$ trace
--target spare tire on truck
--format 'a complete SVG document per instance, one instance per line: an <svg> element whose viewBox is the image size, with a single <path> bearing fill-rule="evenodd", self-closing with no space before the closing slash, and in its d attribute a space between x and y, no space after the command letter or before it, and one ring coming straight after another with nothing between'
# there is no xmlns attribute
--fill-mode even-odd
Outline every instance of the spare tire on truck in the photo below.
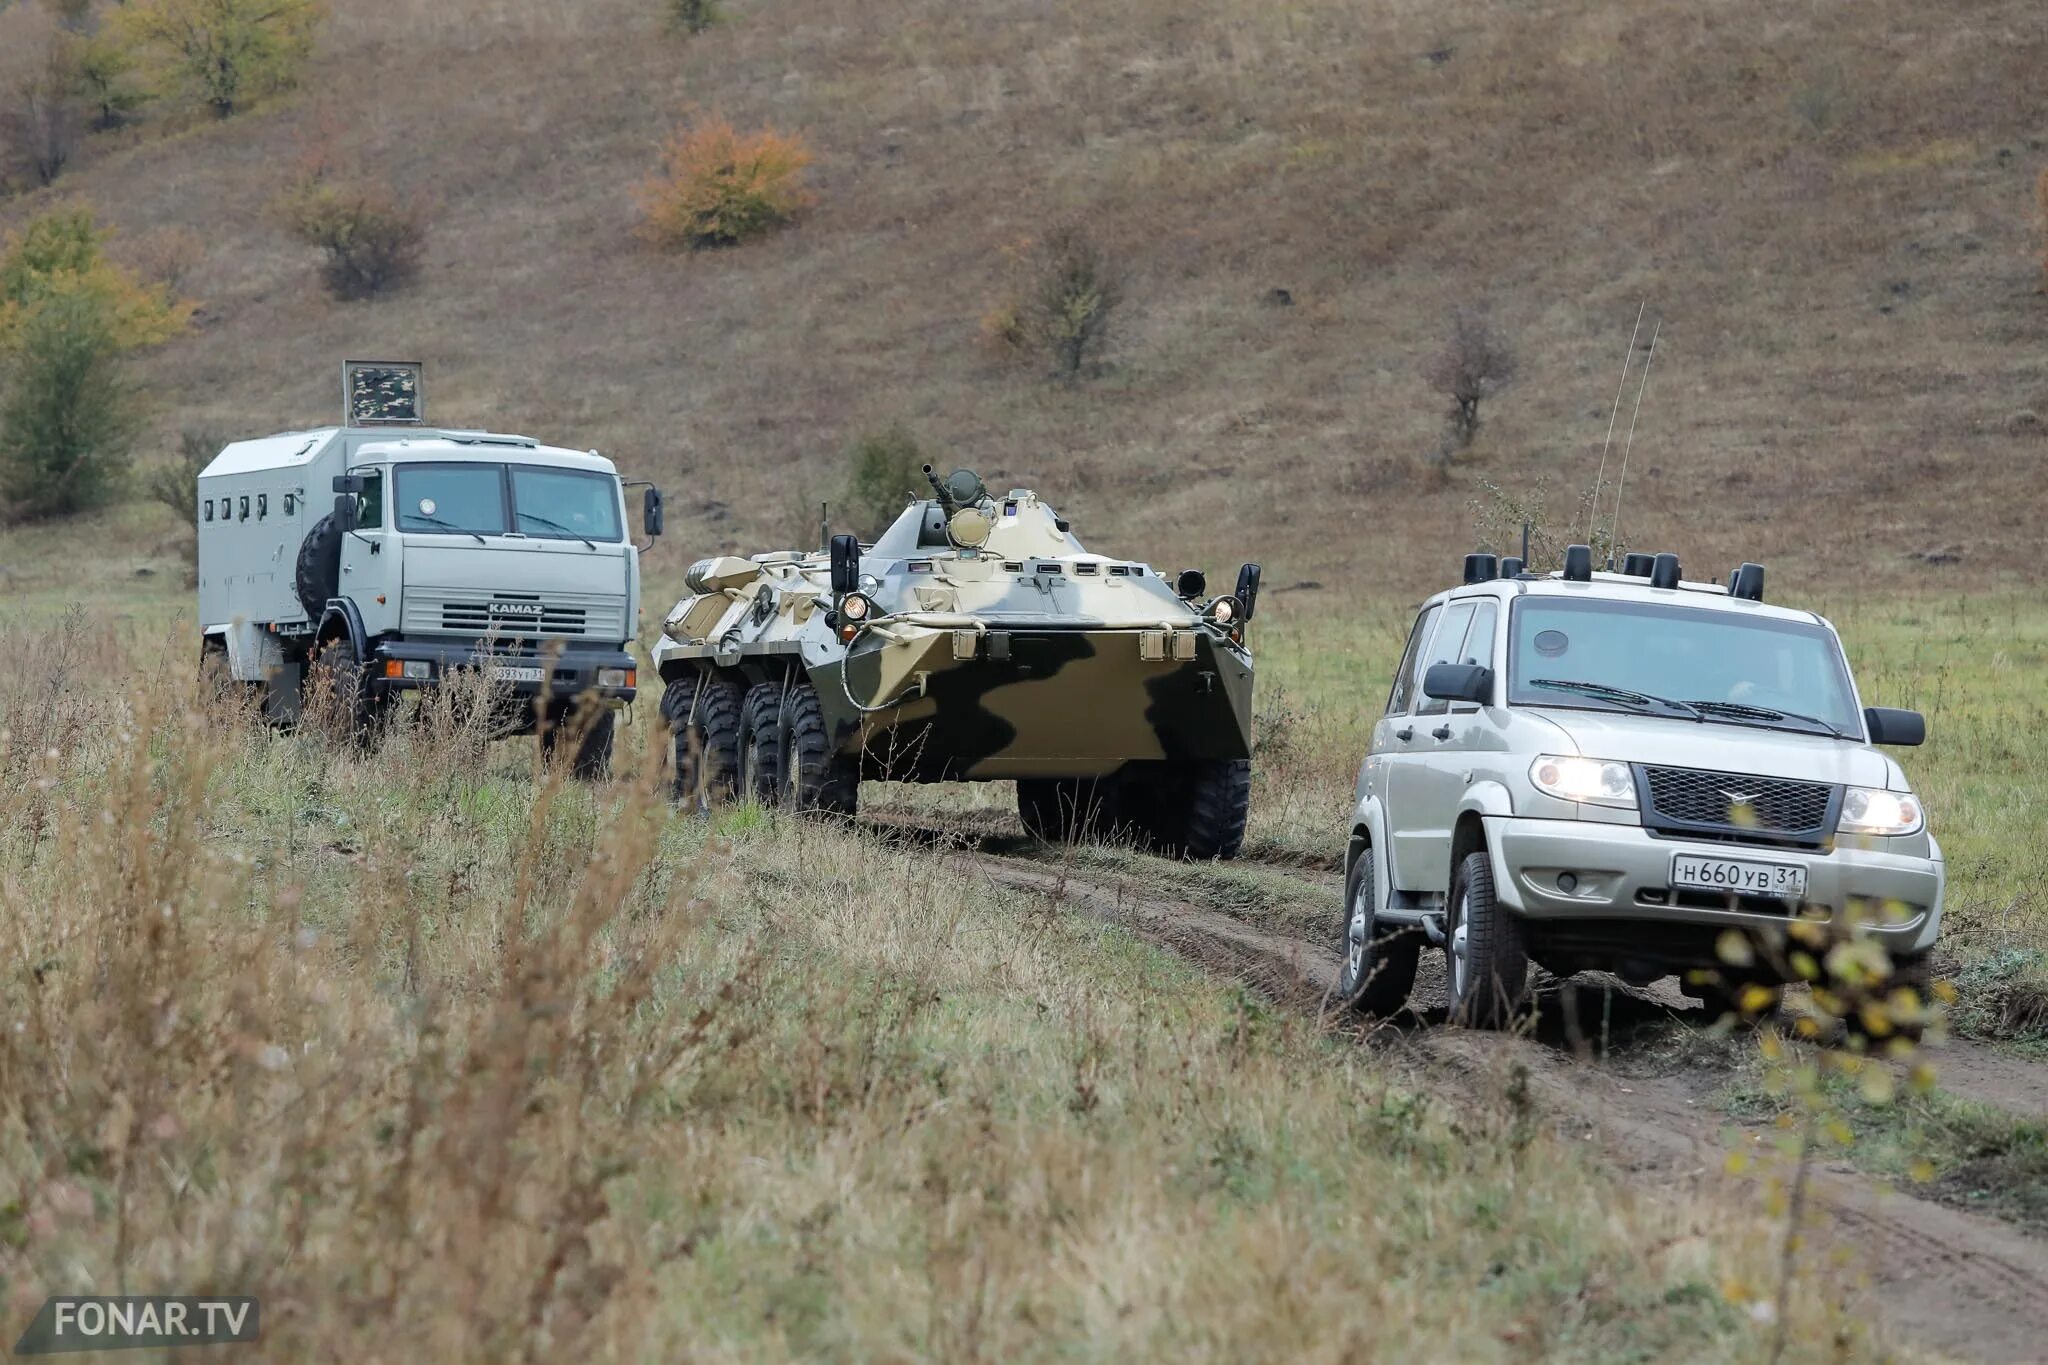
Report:
<svg viewBox="0 0 2048 1365"><path fill-rule="evenodd" d="M323 614L327 603L337 595L339 588L339 556L343 531L333 514L329 513L317 522L299 547L295 569L295 591L308 620L317 622Z"/></svg>

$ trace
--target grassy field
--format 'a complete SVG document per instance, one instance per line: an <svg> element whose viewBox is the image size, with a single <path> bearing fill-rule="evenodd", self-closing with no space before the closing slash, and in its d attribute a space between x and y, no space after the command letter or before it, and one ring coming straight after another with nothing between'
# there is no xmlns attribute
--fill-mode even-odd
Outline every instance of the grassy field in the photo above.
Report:
<svg viewBox="0 0 2048 1365"><path fill-rule="evenodd" d="M1769 1228L1738 1209L1632 1192L1556 1137L1513 1087L1457 1113L1391 1082L1371 1055L1050 901L1006 893L876 837L739 810L711 822L671 816L648 771L593 789L534 774L531 744L482 746L444 714L393 735L374 760L255 726L231 701L194 695L184 667L131 683L184 645L91 613L58 630L10 628L0 682L0 917L10 938L0 1049L0 1299L19 1312L51 1291L212 1287L262 1295L267 1355L289 1360L445 1356L1000 1358L1198 1354L1233 1358L1756 1359L1771 1330L1748 1306L1774 1285ZM1794 1296L1793 1358L1819 1360L1871 1336L1828 1271Z"/></svg>

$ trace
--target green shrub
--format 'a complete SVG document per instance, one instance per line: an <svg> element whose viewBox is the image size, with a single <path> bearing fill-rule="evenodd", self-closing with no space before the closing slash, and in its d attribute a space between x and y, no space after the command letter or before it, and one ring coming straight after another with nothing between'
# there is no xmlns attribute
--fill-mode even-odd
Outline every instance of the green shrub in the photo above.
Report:
<svg viewBox="0 0 2048 1365"><path fill-rule="evenodd" d="M864 435L848 453L845 489L841 509L847 519L866 536L878 534L892 522L923 482L921 466L924 461L917 441L905 428L897 425L884 432Z"/></svg>
<svg viewBox="0 0 2048 1365"><path fill-rule="evenodd" d="M117 11L108 25L111 37L150 64L162 84L181 90L225 119L253 98L296 85L297 74L310 54L314 32L324 12L316 0L132 0Z"/></svg>
<svg viewBox="0 0 2048 1365"><path fill-rule="evenodd" d="M326 289L338 300L367 299L408 282L417 274L427 234L426 212L417 204L402 201L383 185L337 183L316 172L305 177L281 197L276 207L287 229L297 239L326 253L321 272Z"/></svg>
<svg viewBox="0 0 2048 1365"><path fill-rule="evenodd" d="M53 297L28 315L7 358L0 384L0 500L16 520L38 520L83 511L112 499L126 471L135 431L130 387L123 372L117 321L106 301L88 292L74 291Z"/></svg>
<svg viewBox="0 0 2048 1365"><path fill-rule="evenodd" d="M723 19L721 0L666 0L668 21L671 27L680 32L693 35L704 31Z"/></svg>

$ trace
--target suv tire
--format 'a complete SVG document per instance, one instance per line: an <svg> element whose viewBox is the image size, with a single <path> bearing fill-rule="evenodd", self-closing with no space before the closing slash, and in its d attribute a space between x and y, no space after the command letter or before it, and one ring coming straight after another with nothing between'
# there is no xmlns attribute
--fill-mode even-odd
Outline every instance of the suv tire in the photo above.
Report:
<svg viewBox="0 0 2048 1365"><path fill-rule="evenodd" d="M782 787L783 700L785 684L778 680L754 685L745 695L742 719L738 773L740 798L771 806L776 803Z"/></svg>
<svg viewBox="0 0 2048 1365"><path fill-rule="evenodd" d="M1468 854L1456 870L1445 929L1451 1020L1471 1028L1498 1029L1511 1024L1525 997L1529 964L1522 922L1497 901L1490 857L1484 848Z"/></svg>
<svg viewBox="0 0 2048 1365"><path fill-rule="evenodd" d="M782 730L778 749L782 767L778 783L783 803L793 809L852 816L857 810L859 779L858 759L836 751L816 688L806 682L795 683L781 703Z"/></svg>
<svg viewBox="0 0 2048 1365"><path fill-rule="evenodd" d="M702 810L738 797L745 694L743 687L725 678L698 673L671 681L662 698L661 712L673 735L672 800Z"/></svg>
<svg viewBox="0 0 2048 1365"><path fill-rule="evenodd" d="M1346 879L1342 930L1338 939L1342 961L1334 993L1340 1003L1367 1014L1384 1017L1398 1013L1407 1003L1418 970L1421 935L1408 927L1376 932L1376 880L1373 850L1368 847L1356 858Z"/></svg>

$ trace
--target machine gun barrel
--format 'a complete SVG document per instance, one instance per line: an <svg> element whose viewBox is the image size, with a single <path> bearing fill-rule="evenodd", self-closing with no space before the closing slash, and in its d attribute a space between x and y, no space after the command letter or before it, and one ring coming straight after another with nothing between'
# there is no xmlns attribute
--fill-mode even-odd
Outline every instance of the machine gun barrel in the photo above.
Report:
<svg viewBox="0 0 2048 1365"><path fill-rule="evenodd" d="M922 465L922 472L934 490L942 508L950 516L955 509L955 503L944 483L937 475L932 465L928 463Z"/></svg>

